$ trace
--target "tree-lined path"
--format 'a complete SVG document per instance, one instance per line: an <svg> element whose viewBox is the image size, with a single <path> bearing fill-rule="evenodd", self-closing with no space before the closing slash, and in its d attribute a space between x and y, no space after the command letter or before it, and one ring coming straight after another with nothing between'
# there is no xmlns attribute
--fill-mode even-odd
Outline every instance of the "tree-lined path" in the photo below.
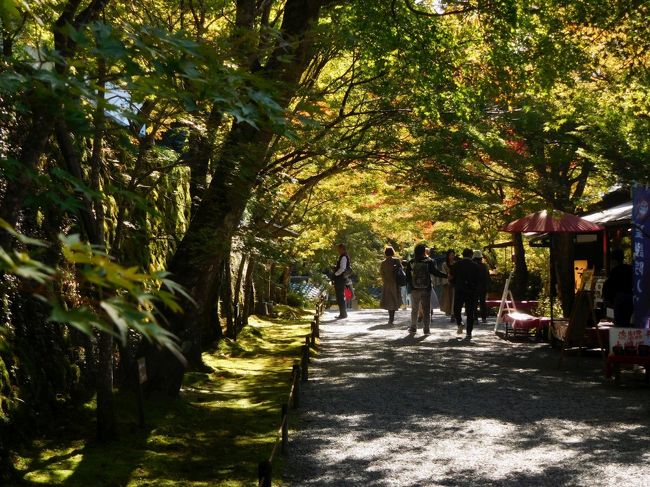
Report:
<svg viewBox="0 0 650 487"><path fill-rule="evenodd" d="M322 344L301 401L301 420L289 446L287 485L392 485L396 486L467 485L521 486L526 485L614 485L637 486L650 485L648 389L632 376L621 389L602 384L600 359L583 359L579 371L571 358L562 370L557 369L558 353L546 344L504 342L492 333L493 324L476 328L471 343L456 337L454 326L438 313L429 336L407 334L408 311L398 312L397 325L388 327L385 311L354 311L346 322L333 321L329 312L321 328Z"/></svg>

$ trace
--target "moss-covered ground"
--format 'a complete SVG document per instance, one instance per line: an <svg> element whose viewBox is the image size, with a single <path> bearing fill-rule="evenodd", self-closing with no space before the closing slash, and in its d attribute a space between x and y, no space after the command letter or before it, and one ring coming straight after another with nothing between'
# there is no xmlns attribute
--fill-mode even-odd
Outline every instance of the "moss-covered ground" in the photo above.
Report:
<svg viewBox="0 0 650 487"><path fill-rule="evenodd" d="M249 486L257 484L257 464L271 453L280 421L280 406L289 396L292 362L300 356L300 348L309 329L309 315L289 314L285 308L285 319L260 319L253 316L236 341L222 340L216 349L204 355L204 361L215 371L211 373L187 373L179 399L145 397L146 428L138 427L137 403L134 395L121 392L116 394L120 440L106 446L94 442L94 406L92 402L66 415L43 436L16 457L16 465L24 475L24 485L33 486L161 486ZM274 472L281 472L281 463L275 463Z"/></svg>

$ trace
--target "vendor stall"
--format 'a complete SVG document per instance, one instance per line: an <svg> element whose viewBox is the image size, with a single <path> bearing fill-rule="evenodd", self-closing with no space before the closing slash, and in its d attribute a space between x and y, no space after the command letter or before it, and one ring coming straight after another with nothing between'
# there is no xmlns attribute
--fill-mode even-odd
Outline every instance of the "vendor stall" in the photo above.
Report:
<svg viewBox="0 0 650 487"><path fill-rule="evenodd" d="M646 381L650 382L650 329L630 328L625 328L621 327L610 330L608 341L608 354L606 362L606 374L608 378L614 377L617 383L621 381L621 368L625 365L637 365L645 368Z"/></svg>

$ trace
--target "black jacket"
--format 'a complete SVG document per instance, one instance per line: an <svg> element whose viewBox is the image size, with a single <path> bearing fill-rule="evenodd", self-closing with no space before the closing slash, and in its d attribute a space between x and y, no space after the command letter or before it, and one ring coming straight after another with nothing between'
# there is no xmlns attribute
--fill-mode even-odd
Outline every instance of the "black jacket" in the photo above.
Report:
<svg viewBox="0 0 650 487"><path fill-rule="evenodd" d="M451 267L452 282L453 286L456 291L475 294L478 293L481 280L481 270L478 264L468 258L464 258L456 263Z"/></svg>
<svg viewBox="0 0 650 487"><path fill-rule="evenodd" d="M603 286L602 293L604 299L609 302L613 303L617 294L633 294L633 269L631 265L623 263L612 268L608 277Z"/></svg>
<svg viewBox="0 0 650 487"><path fill-rule="evenodd" d="M490 282L490 278L489 269L487 265L479 260L472 260L476 263L480 270L480 278L477 290L478 293L485 295L487 292Z"/></svg>

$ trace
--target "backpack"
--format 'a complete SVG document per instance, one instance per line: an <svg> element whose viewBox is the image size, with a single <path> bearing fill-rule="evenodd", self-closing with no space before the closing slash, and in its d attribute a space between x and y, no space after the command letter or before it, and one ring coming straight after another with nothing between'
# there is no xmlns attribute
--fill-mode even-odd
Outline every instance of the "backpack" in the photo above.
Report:
<svg viewBox="0 0 650 487"><path fill-rule="evenodd" d="M427 289L430 285L430 277L429 262L430 262L427 258L426 260L414 261L411 264L411 271L412 289Z"/></svg>
<svg viewBox="0 0 650 487"><path fill-rule="evenodd" d="M406 286L407 284L407 276L404 270L401 266L395 266L395 277L396 283L398 287Z"/></svg>

